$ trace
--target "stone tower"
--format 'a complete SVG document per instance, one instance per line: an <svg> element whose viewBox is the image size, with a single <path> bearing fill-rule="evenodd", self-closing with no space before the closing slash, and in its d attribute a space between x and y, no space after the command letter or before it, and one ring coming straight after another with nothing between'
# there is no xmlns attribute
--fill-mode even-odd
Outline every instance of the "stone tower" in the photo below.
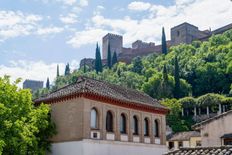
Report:
<svg viewBox="0 0 232 155"><path fill-rule="evenodd" d="M118 35L109 33L103 37L102 42L102 47L103 59L107 59L108 45L110 42L110 49L112 53L111 55L113 56L113 52L116 51L117 55L122 52L123 37L120 35Z"/></svg>
<svg viewBox="0 0 232 155"><path fill-rule="evenodd" d="M177 45L183 43L189 44L193 42L192 41L198 38L200 31L199 32L198 27L195 26L185 22L186 23L183 23L172 28L171 29L171 44L173 45Z"/></svg>

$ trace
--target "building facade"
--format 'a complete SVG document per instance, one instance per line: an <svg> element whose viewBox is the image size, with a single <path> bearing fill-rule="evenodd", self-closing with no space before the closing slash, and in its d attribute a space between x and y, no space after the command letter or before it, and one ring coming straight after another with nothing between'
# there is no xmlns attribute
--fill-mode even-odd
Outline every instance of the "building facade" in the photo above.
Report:
<svg viewBox="0 0 232 155"><path fill-rule="evenodd" d="M189 147L193 148L201 146L201 137L200 132L196 131L188 131L186 132L181 132L173 134L167 136L167 139L166 144L169 150L176 150L182 147Z"/></svg>
<svg viewBox="0 0 232 155"><path fill-rule="evenodd" d="M33 92L39 89L43 88L43 81L39 81L26 79L23 83L23 89L31 89L32 91Z"/></svg>
<svg viewBox="0 0 232 155"><path fill-rule="evenodd" d="M166 138L165 134L166 130L166 123L165 116L168 111L168 109L159 104L159 102L148 96L142 93L137 91L106 83L105 82L83 77L80 77L75 84L64 87L57 91L35 101L38 104L42 102L51 104L51 115L57 127L58 134L51 139L53 143L52 148L53 154L60 155L67 154L72 155L93 155L118 155L127 152L127 155L141 154L143 153L157 155L163 154L166 150Z"/></svg>
<svg viewBox="0 0 232 155"><path fill-rule="evenodd" d="M215 146L232 145L232 127L231 123L232 117L232 110L230 110L219 115L208 119L204 121L193 126L194 129L200 131L202 139L202 146L205 147Z"/></svg>

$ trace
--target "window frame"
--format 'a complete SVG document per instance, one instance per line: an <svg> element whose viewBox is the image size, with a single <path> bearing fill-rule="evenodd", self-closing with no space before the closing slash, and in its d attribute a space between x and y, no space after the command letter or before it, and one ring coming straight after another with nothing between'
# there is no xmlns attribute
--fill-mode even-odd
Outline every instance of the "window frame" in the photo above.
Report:
<svg viewBox="0 0 232 155"><path fill-rule="evenodd" d="M98 124L99 117L97 109L94 107L92 109L91 107L90 116L90 125L91 129L98 129L99 125ZM93 122L92 118L93 120L92 115L93 117L93 112L95 112L94 125L92 125L92 120Z"/></svg>
<svg viewBox="0 0 232 155"><path fill-rule="evenodd" d="M114 132L114 124L113 126L114 121L114 117L112 111L108 110L110 111L107 111L106 116L106 121L105 126L106 132Z"/></svg>
<svg viewBox="0 0 232 155"><path fill-rule="evenodd" d="M127 119L125 114L123 112L120 116L120 133L123 134L127 134Z"/></svg>

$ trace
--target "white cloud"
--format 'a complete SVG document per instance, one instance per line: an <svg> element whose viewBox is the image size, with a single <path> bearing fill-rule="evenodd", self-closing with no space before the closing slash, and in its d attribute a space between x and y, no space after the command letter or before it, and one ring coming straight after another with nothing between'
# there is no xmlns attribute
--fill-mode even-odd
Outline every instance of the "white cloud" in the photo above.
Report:
<svg viewBox="0 0 232 155"><path fill-rule="evenodd" d="M76 3L76 0L58 0L56 1L61 2L66 5L70 5L70 6Z"/></svg>
<svg viewBox="0 0 232 155"><path fill-rule="evenodd" d="M38 15L32 14L26 14L20 11L0 11L0 41L4 41L7 39L20 36L28 35L32 33L32 32L37 26L42 19L42 17Z"/></svg>
<svg viewBox="0 0 232 155"><path fill-rule="evenodd" d="M97 8L98 9L102 10L106 8L105 7L101 5L98 5Z"/></svg>
<svg viewBox="0 0 232 155"><path fill-rule="evenodd" d="M78 15L71 13L70 13L66 16L61 15L60 18L61 22L63 22L65 24L73 24L77 22L77 18L76 20L77 16Z"/></svg>
<svg viewBox="0 0 232 155"><path fill-rule="evenodd" d="M79 4L81 4L79 5L83 7L88 6L88 0L80 0Z"/></svg>
<svg viewBox="0 0 232 155"><path fill-rule="evenodd" d="M38 28L37 33L39 35L43 35L54 34L62 32L64 29L65 28L59 27L55 27L51 26L51 27Z"/></svg>
<svg viewBox="0 0 232 155"><path fill-rule="evenodd" d="M148 10L151 6L151 4L146 2L134 1L135 2L131 2L128 6L129 11L130 10L143 11Z"/></svg>
<svg viewBox="0 0 232 155"><path fill-rule="evenodd" d="M67 44L70 44L72 47L77 48L78 48L83 45L92 44L100 41L103 36L107 33L107 31L100 29L88 29L83 31L77 32L76 32L74 36L69 40L68 39Z"/></svg>
<svg viewBox="0 0 232 155"><path fill-rule="evenodd" d="M53 81L54 80L56 76L56 72L57 64L59 64L60 74L64 73L65 64L63 63L51 63L49 64L42 61L35 61L37 62L31 61L24 60L20 60L16 61L10 61L10 66L0 65L0 76L9 75L10 75L12 80L16 80L18 78L22 78L23 82L26 79L31 79L35 80L46 81L47 77L49 77L50 81ZM72 60L70 64L71 71L72 70L77 69L79 64L77 60ZM20 87L22 87L22 83L20 83Z"/></svg>

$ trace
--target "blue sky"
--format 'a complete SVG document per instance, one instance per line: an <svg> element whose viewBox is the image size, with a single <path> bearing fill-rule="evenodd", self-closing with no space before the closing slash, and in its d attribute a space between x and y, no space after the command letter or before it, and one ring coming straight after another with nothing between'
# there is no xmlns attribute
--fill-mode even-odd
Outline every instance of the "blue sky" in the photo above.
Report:
<svg viewBox="0 0 232 155"><path fill-rule="evenodd" d="M209 29L214 29L232 23L232 2L229 0L152 0L143 1L123 0L112 1L106 0L28 0L0 0L0 76L6 74L11 75L13 80L20 76L24 79L33 79L45 81L47 77L54 78L56 71L56 65L59 64L62 72L66 63L70 62L72 69L77 68L81 59L85 57L94 57L96 41L101 44L101 38L108 32L117 33L123 35L124 39L124 46L129 47L133 41L140 39L146 41L152 41L159 45L162 25L165 27L167 38L169 39L170 28L183 22L188 22L197 26L202 30Z"/></svg>

